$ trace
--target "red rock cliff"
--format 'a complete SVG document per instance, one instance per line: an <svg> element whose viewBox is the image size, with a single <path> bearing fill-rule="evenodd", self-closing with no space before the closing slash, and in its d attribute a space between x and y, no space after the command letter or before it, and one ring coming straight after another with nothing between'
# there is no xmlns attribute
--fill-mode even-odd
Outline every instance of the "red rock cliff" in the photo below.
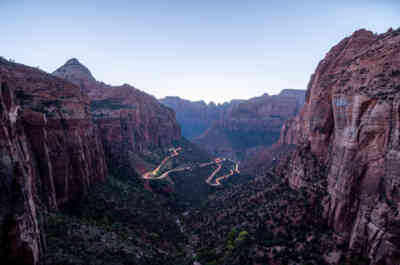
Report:
<svg viewBox="0 0 400 265"><path fill-rule="evenodd" d="M219 156L223 156L241 160L247 157L252 150L259 149L273 144L279 139L280 131L283 124L287 119L295 116L304 102L305 90L300 90L287 89L282 91L279 95L270 96L266 94L262 96L243 101L234 105L226 111L225 115L217 121L201 136L193 140L212 154Z"/></svg>
<svg viewBox="0 0 400 265"><path fill-rule="evenodd" d="M104 147L108 164L112 166L113 173L120 170L131 170L137 168L138 159L136 154L145 152L153 148L163 147L169 145L175 140L180 138L180 128L175 119L175 114L173 110L160 104L155 98L129 85L115 86L111 86L95 80L85 66L81 65L77 59L71 59L64 65L55 71L53 74L59 77L64 78L80 86L82 90L87 92L91 101L90 106L90 110L96 123L98 126Z"/></svg>
<svg viewBox="0 0 400 265"><path fill-rule="evenodd" d="M41 240L41 235L38 224L37 214L37 210L34 202L33 163L28 139L24 131L23 125L20 116L18 115L19 107L15 102L14 91L0 77L0 189L0 259L6 264L39 264L43 254Z"/></svg>
<svg viewBox="0 0 400 265"><path fill-rule="evenodd" d="M328 194L324 203L325 217L329 223L354 252L367 255L373 263L397 264L400 257L400 92L400 31L390 31L384 34L377 35L365 30L359 30L333 47L319 64L309 83L305 105L299 115L286 123L282 130L280 144L297 144L297 148L285 165L285 173L291 185L297 187L310 185L309 178L317 176L327 179Z"/></svg>
<svg viewBox="0 0 400 265"><path fill-rule="evenodd" d="M5 244L0 255L13 264L37 264L41 262L42 248L40 237L41 233L38 226L37 204L52 209L56 209L61 205L71 200L77 199L88 190L89 186L106 178L107 171L102 144L96 127L92 121L89 111L89 102L87 96L81 93L80 88L37 69L13 63L0 59L0 78L1 82L0 109L0 140L1 214L1 244Z"/></svg>
<svg viewBox="0 0 400 265"><path fill-rule="evenodd" d="M78 87L39 70L18 64L2 63L0 67L0 75L3 81L15 90L16 97L20 104L19 114L23 120L26 133L32 148L33 157L36 166L35 173L37 188L46 204L52 208L56 208L60 204L76 198L83 194L92 183L104 180L107 174L107 168L105 163L103 150L101 142L89 112L89 101L86 95L82 93Z"/></svg>

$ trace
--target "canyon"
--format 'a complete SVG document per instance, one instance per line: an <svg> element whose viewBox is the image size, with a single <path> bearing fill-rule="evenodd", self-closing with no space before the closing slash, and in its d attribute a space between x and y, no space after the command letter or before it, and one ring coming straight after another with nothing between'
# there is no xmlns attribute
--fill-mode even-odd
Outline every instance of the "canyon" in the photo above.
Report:
<svg viewBox="0 0 400 265"><path fill-rule="evenodd" d="M88 69L72 58L52 76L41 70L1 59L0 64L1 96L1 158L2 198L1 225L3 250L1 254L4 259L16 264L39 264L43 259L44 240L42 231L38 223L41 218L39 212L58 209L65 204L78 200L88 192L89 188L98 183L104 182L109 174L136 174L136 170L148 166L137 153L145 153L148 149L166 146L176 139L180 139L180 129L175 120L174 112L158 103L156 99L128 85L112 87L96 81ZM71 79L71 83L60 78L56 75Z"/></svg>
<svg viewBox="0 0 400 265"><path fill-rule="evenodd" d="M160 100L160 102L174 109L177 114L177 120L181 124L183 132L188 131L190 132L197 131L196 137L189 133L193 142L200 146L208 152L216 156L228 157L235 160L242 160L259 149L273 144L279 139L280 131L283 124L287 119L292 118L297 114L304 102L305 94L305 90L287 89L283 89L280 94L271 96L267 94L247 100L235 100L217 105L213 103L205 104L205 102L193 102L175 97L168 97Z"/></svg>
<svg viewBox="0 0 400 265"><path fill-rule="evenodd" d="M0 258L7 264L28 265L51 264L213 264L234 265L257 264L352 264L393 265L400 262L400 160L400 29L378 34L362 29L343 39L329 51L311 76L307 90L283 89L279 95L264 95L246 100L235 100L222 104L188 101L175 96L159 100L128 84L113 86L96 80L88 68L76 59L71 59L51 74L36 68L0 59Z"/></svg>
<svg viewBox="0 0 400 265"><path fill-rule="evenodd" d="M181 137L180 128L175 119L175 113L171 110L161 104L153 97L127 84L120 86L112 86L96 81L86 66L82 65L77 59L71 59L55 71L53 75L71 82L80 87L81 91L87 94L90 100L90 109L89 111L93 118L94 122L97 126L103 143L106 159L108 163L113 165L112 172L128 171L133 171L137 169L142 172L145 168L149 166L137 153L144 153L150 149L159 148L170 144Z"/></svg>
<svg viewBox="0 0 400 265"><path fill-rule="evenodd" d="M203 101L192 101L188 100L175 96L169 96L159 100L162 104L169 107L174 110L176 114L176 118L182 128L182 135L190 140L194 139L200 136L216 121L221 119L226 116L229 111L233 106L237 105L244 100L234 100L220 104L216 104L213 102L207 103Z"/></svg>

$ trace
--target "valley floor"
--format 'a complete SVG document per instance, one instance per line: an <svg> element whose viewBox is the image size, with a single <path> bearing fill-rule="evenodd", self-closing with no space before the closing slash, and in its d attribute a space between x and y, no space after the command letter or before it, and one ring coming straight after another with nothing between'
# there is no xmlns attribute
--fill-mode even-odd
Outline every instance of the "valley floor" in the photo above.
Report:
<svg viewBox="0 0 400 265"><path fill-rule="evenodd" d="M175 157L179 155L179 151L182 151L182 147L173 147L168 150L173 153L165 157L157 167L153 170L144 173L142 176L143 179L152 180L159 180L166 179L173 184L173 181L169 178L169 174L176 172L187 170L193 170L196 166L201 168L213 165L217 165L217 167L209 176L204 179L206 183L211 186L218 186L222 185L221 181L230 177L236 173L240 175L239 167L238 163L228 159L230 162L234 163L228 174L226 174L216 178L214 177L221 171L223 162L227 160L226 158L217 158L209 162L203 163L198 163L197 165L182 167L177 167L166 171L160 174L160 172L167 162ZM216 181L213 184L213 179Z"/></svg>
<svg viewBox="0 0 400 265"><path fill-rule="evenodd" d="M272 264L276 265L297 264L339 264L347 254L343 246L336 243L335 236L321 220L321 202L324 195L324 185L316 180L315 185L321 191L316 194L306 190L297 191L290 188L283 178L269 173L253 178L239 174L238 164L223 158L212 160L205 155L199 160L200 155L193 145L183 143L158 154L159 162L154 164L154 169L139 176L118 176L110 177L107 182L96 186L79 203L67 205L62 212L44 214L43 223L47 234L48 264L83 264L194 265L241 265ZM364 264L356 260L353 264Z"/></svg>

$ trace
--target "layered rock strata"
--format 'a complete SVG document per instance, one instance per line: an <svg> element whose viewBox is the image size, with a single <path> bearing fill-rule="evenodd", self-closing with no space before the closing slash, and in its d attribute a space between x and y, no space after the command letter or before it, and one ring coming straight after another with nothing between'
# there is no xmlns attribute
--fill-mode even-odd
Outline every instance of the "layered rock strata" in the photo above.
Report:
<svg viewBox="0 0 400 265"><path fill-rule="evenodd" d="M158 100L163 104L171 108L176 112L176 118L182 128L182 135L188 139L192 140L202 135L207 129L211 127L213 123L224 118L230 111L234 107L245 100L234 100L220 104L215 104L214 102L206 103L203 101L191 101L174 96L170 96Z"/></svg>
<svg viewBox="0 0 400 265"><path fill-rule="evenodd" d="M89 102L88 97L81 93L80 88L37 69L13 63L0 59L1 101L0 107L1 121L0 153L1 157L0 162L2 204L1 220L2 241L4 252L0 254L12 264L37 264L41 262L43 245L42 234L38 225L39 220L38 209L55 209L67 202L78 199L87 192L89 187L93 184L103 181L107 175L107 170L102 143L98 132L89 112Z"/></svg>
<svg viewBox="0 0 400 265"><path fill-rule="evenodd" d="M232 107L221 119L217 121L201 136L195 139L194 142L205 148L208 151L218 156L223 156L238 160L242 160L249 156L255 149L259 149L273 144L278 141L281 128L286 120L293 117L297 114L304 102L305 91L290 89L286 89L277 95L271 96L267 94L244 101Z"/></svg>
<svg viewBox="0 0 400 265"><path fill-rule="evenodd" d="M34 170L31 151L28 138L25 133L22 120L18 113L20 107L15 103L14 92L2 78L0 78L0 189L0 256L1 260L7 264L39 264L43 254L41 236L37 216L37 209L34 202Z"/></svg>
<svg viewBox="0 0 400 265"><path fill-rule="evenodd" d="M373 264L397 264L400 259L400 126L400 30L377 35L365 30L359 30L333 47L319 64L309 83L305 105L299 114L283 126L279 144L296 144L297 148L281 168L293 187L309 187L313 178L327 178L327 195L324 204L324 216L328 224L333 227L340 237L353 252L368 256Z"/></svg>
<svg viewBox="0 0 400 265"><path fill-rule="evenodd" d="M175 119L175 114L173 110L161 104L153 97L129 85L125 84L121 86L111 86L95 80L89 70L76 59L71 59L53 73L54 75L67 80L77 85L88 94L90 101L90 112L98 128L103 144L108 165L110 165L113 173L117 173L122 170L127 171L137 170L143 162L136 155L140 153L145 153L155 148L161 148L169 145L174 141L181 137L180 128Z"/></svg>

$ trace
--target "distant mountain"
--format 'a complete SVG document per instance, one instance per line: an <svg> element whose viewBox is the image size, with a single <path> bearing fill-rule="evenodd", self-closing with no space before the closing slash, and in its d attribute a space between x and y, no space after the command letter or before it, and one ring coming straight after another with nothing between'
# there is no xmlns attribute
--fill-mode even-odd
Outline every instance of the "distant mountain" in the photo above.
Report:
<svg viewBox="0 0 400 265"><path fill-rule="evenodd" d="M279 139L280 130L284 122L288 119L293 117L297 114L304 102L305 94L304 90L287 89L282 91L279 95L275 95L271 96L267 94L247 100L231 106L219 119L213 122L212 126L207 129L204 134L194 140L194 142L209 152L217 156L229 157L233 159L241 160L248 155L248 153L255 149L273 144Z"/></svg>
<svg viewBox="0 0 400 265"><path fill-rule="evenodd" d="M189 139L193 139L203 134L212 124L214 122L223 118L226 113L234 106L244 101L245 100L234 100L221 104L216 104L212 102L208 103L208 104L203 101L192 101L184 99L177 97L170 96L158 100L163 104L175 110L176 114L176 118L182 128L182 135Z"/></svg>

